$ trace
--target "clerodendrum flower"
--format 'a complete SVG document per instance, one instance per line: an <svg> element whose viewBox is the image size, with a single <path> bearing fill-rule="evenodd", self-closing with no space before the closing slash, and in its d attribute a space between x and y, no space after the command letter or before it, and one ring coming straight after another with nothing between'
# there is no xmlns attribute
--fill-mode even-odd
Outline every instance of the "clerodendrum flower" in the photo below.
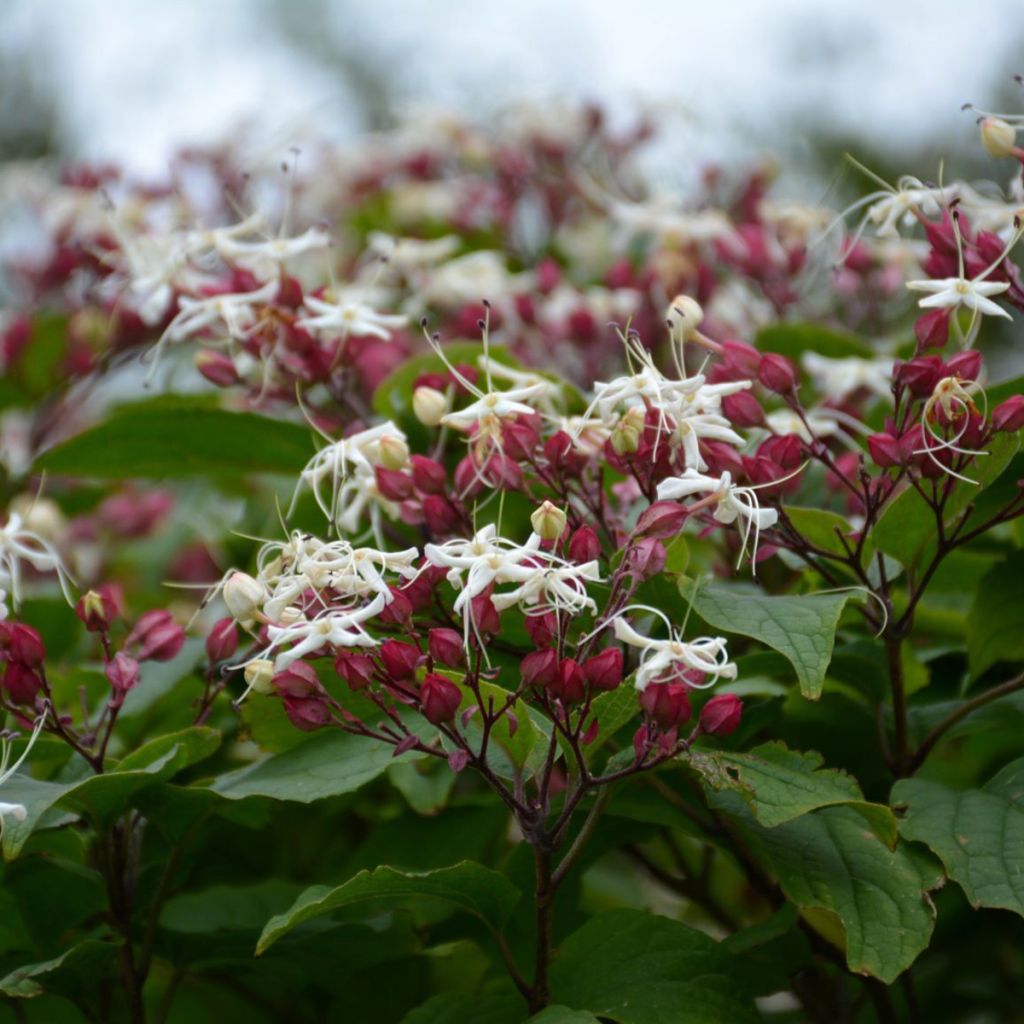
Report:
<svg viewBox="0 0 1024 1024"><path fill-rule="evenodd" d="M690 508L692 512L714 504L713 518L720 523L731 524L742 519L743 527L740 562L745 555L752 531L754 536L751 554L752 561L756 559L760 531L774 526L778 519L778 512L773 509L761 509L755 487L738 486L732 482L731 475L727 470L718 478L701 474L689 467L682 476L664 480L658 485L657 496L659 500L677 500L699 494L709 495Z"/></svg>
<svg viewBox="0 0 1024 1024"><path fill-rule="evenodd" d="M9 590L15 609L20 602L22 563L27 563L38 572L55 572L65 598L69 603L73 603L69 587L70 579L57 551L50 542L25 526L23 517L18 512L11 512L5 525L0 528L0 587Z"/></svg>
<svg viewBox="0 0 1024 1024"><path fill-rule="evenodd" d="M405 326L408 319L405 315L379 313L367 304L349 301L332 301L307 294L302 303L311 314L296 321L297 326L315 332L345 338L352 336L373 336L386 341L391 340L391 331Z"/></svg>
<svg viewBox="0 0 1024 1024"><path fill-rule="evenodd" d="M962 381L957 375L941 379L926 402L922 411L921 421L925 439L923 448L916 450L914 454L925 454L947 474L972 485L978 482L958 473L938 459L935 453L945 451L959 455L978 456L990 454L985 451L962 448L958 443L970 426L970 413L978 413L973 397L980 393L984 401L984 392L977 381ZM935 422L940 413L943 424L950 425L960 422L959 428L952 437L945 437L935 428Z"/></svg>
<svg viewBox="0 0 1024 1024"><path fill-rule="evenodd" d="M295 661L324 647L363 647L376 646L378 641L363 629L362 624L379 615L391 600L391 595L378 594L365 605L349 608L329 608L310 620L304 619L285 626L269 626L267 632L270 643L258 656L263 658L287 645L293 645L277 654L274 660L275 671L282 671Z"/></svg>
<svg viewBox="0 0 1024 1024"><path fill-rule="evenodd" d="M700 637L690 641L683 641L680 629L675 628L664 613L646 605L629 605L617 614L612 623L615 636L620 641L641 650L640 663L636 673L635 688L642 692L654 681L664 682L683 681L693 688L707 688L715 684L720 678L735 679L738 671L736 665L728 660L727 641L721 637ZM666 639L652 638L640 632L627 622L624 616L633 610L654 615L661 619L667 627L669 635ZM687 673L702 673L708 678L696 683Z"/></svg>
<svg viewBox="0 0 1024 1024"><path fill-rule="evenodd" d="M0 788L14 775L27 758L42 729L47 711L45 707L38 717L25 748L19 757L11 764L11 735L0 731ZM2 838L5 818L9 816L20 821L25 819L27 811L24 805L16 803L8 803L0 801L0 838Z"/></svg>
<svg viewBox="0 0 1024 1024"><path fill-rule="evenodd" d="M868 359L856 357L838 358L829 358L812 351L805 351L801 358L801 363L813 379L819 390L829 399L842 399L856 391L863 389L881 398L889 398L891 391L893 361L891 357L879 357Z"/></svg>

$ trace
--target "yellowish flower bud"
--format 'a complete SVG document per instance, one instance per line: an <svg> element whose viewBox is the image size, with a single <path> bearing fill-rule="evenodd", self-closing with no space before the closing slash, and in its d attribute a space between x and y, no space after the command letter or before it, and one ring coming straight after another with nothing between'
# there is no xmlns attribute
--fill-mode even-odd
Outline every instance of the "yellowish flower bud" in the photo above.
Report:
<svg viewBox="0 0 1024 1024"><path fill-rule="evenodd" d="M984 147L988 154L995 158L1003 158L1011 155L1015 145L1016 130L1012 125L998 118L986 117L980 121L981 138Z"/></svg>
<svg viewBox="0 0 1024 1024"><path fill-rule="evenodd" d="M436 389L425 386L420 386L413 392L412 403L413 411L419 421L430 428L439 425L442 418L448 411L448 401L445 395Z"/></svg>
<svg viewBox="0 0 1024 1024"><path fill-rule="evenodd" d="M244 678L246 683L251 690L262 695L268 695L273 693L273 687L274 665L273 661L266 659L257 659L244 666Z"/></svg>
<svg viewBox="0 0 1024 1024"><path fill-rule="evenodd" d="M613 449L619 455L631 454L638 450L643 429L643 410L638 408L629 409L612 430L610 437L610 442Z"/></svg>
<svg viewBox="0 0 1024 1024"><path fill-rule="evenodd" d="M408 464L409 450L404 440L396 435L387 435L382 437L379 443L380 462L383 467L389 470L400 470Z"/></svg>
<svg viewBox="0 0 1024 1024"><path fill-rule="evenodd" d="M690 297L682 294L676 296L672 301L667 312L666 319L674 336L678 336L684 340L691 336L698 328L704 317L703 309L697 301Z"/></svg>
<svg viewBox="0 0 1024 1024"><path fill-rule="evenodd" d="M241 571L236 571L229 576L224 585L222 595L228 610L235 619L241 622L249 621L255 618L260 606L266 598L266 587L257 579Z"/></svg>
<svg viewBox="0 0 1024 1024"><path fill-rule="evenodd" d="M551 541L560 538L565 530L567 517L565 512L546 499L533 513L530 520L534 531L544 540Z"/></svg>

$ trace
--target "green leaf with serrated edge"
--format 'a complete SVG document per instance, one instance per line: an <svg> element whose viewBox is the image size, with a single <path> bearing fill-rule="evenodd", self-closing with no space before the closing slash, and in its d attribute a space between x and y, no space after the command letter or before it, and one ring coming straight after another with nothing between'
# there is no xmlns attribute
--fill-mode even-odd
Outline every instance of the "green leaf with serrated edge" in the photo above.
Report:
<svg viewBox="0 0 1024 1024"><path fill-rule="evenodd" d="M888 502L872 531L872 538L878 549L908 566L916 563L937 537L935 515L924 499L913 487L908 487ZM952 488L945 506L945 525L950 526L985 488L996 481L1009 465L1020 446L1020 434L997 434L988 448L989 455L976 457L965 474L977 483L940 478L935 486ZM927 492L934 484L922 479L921 486Z"/></svg>
<svg viewBox="0 0 1024 1024"><path fill-rule="evenodd" d="M1006 767L982 788L960 791L935 782L919 779L898 780L892 791L892 803L907 806L899 831L907 839L925 843L942 861L949 876L961 886L973 906L1006 909L1024 915L1024 759L1019 759Z"/></svg>
<svg viewBox="0 0 1024 1024"><path fill-rule="evenodd" d="M117 949L116 944L89 939L76 944L57 957L50 960L24 965L14 969L0 980L0 993L13 998L33 998L51 990L61 992L61 976L69 971L78 976L96 978L104 971L104 967L115 959Z"/></svg>
<svg viewBox="0 0 1024 1024"><path fill-rule="evenodd" d="M816 928L845 947L846 963L852 972L874 976L887 983L894 981L929 944L936 914L928 893L944 883L941 868L926 852L901 841L891 850L865 823L862 816L848 807L826 807L769 830L756 822L747 804L734 792L709 793L711 802L734 819L755 857L775 876L787 897Z"/></svg>
<svg viewBox="0 0 1024 1024"><path fill-rule="evenodd" d="M308 888L285 913L273 917L265 926L256 950L260 954L298 925L343 907L373 899L399 900L410 897L428 897L449 903L475 916L497 933L505 926L519 898L519 891L505 876L469 861L464 861L453 866L423 873L402 872L386 866L361 872L345 883L333 888L321 885Z"/></svg>
<svg viewBox="0 0 1024 1024"><path fill-rule="evenodd" d="M734 790L746 800L759 823L770 829L821 807L846 805L857 811L877 835L891 847L895 845L897 837L897 821L889 806L866 802L857 780L843 771L823 768L824 759L818 752L794 752L778 741L760 745L745 753L740 752L693 750L688 762L714 790Z"/></svg>
<svg viewBox="0 0 1024 1024"><path fill-rule="evenodd" d="M757 347L762 350L779 353L797 362L804 351L811 351L829 358L844 358L851 357L870 358L875 354L868 342L857 335L812 323L788 323L774 325L762 329L757 336Z"/></svg>
<svg viewBox="0 0 1024 1024"><path fill-rule="evenodd" d="M238 800L251 796L264 796L279 800L306 803L355 791L379 776L395 761L392 747L372 738L354 735L336 730L325 730L314 734L302 744L240 769L223 775L208 783L209 788L227 799Z"/></svg>
<svg viewBox="0 0 1024 1024"><path fill-rule="evenodd" d="M183 397L177 404L165 398L116 410L107 420L46 451L37 461L32 471L101 479L184 477L208 473L239 475L250 473L297 474L316 451L306 427L245 412L234 412L213 408Z"/></svg>
<svg viewBox="0 0 1024 1024"><path fill-rule="evenodd" d="M627 1024L751 1024L760 1019L735 972L734 961L724 949L706 935L675 920L625 908L600 913L567 938L558 951L551 968L551 990L553 1002Z"/></svg>
<svg viewBox="0 0 1024 1024"><path fill-rule="evenodd" d="M968 614L968 659L972 677L976 678L992 665L1002 661L1019 661L1024 659L1024 631L1021 627L1024 607L1024 551L1017 551L995 565L983 576L975 591L973 604Z"/></svg>
<svg viewBox="0 0 1024 1024"><path fill-rule="evenodd" d="M720 584L702 584L693 595L693 608L712 628L757 639L782 654L793 665L803 695L813 700L819 697L832 653L835 634L843 609L851 593L804 595L768 595L750 588ZM688 595L693 592L692 581L680 582L680 591Z"/></svg>
<svg viewBox="0 0 1024 1024"><path fill-rule="evenodd" d="M847 550L839 536L845 538L850 550L856 550L857 544L853 529L848 519L834 512L822 509L787 506L784 510L785 515L800 535L817 548L842 557L847 556ZM862 566L869 562L873 553L873 545L870 540L865 542L861 557Z"/></svg>
<svg viewBox="0 0 1024 1024"><path fill-rule="evenodd" d="M102 774L92 775L72 783L54 783L23 776L14 776L4 784L5 801L23 804L26 810L24 821L12 819L5 824L3 836L3 855L6 860L14 859L45 813L56 806L80 813L102 822L112 819L142 790L170 779L180 771L209 757L220 744L220 732L204 727L194 727L151 741Z"/></svg>

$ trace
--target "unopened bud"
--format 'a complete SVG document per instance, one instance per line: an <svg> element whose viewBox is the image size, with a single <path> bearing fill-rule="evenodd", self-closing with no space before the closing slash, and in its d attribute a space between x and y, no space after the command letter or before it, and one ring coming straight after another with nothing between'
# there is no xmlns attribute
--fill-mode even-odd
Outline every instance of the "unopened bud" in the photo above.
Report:
<svg viewBox="0 0 1024 1024"><path fill-rule="evenodd" d="M689 718L691 712L686 685L678 683L650 684L639 696L639 702L644 711L660 726L665 729L674 728Z"/></svg>
<svg viewBox="0 0 1024 1024"><path fill-rule="evenodd" d="M985 117L980 120L980 132L983 145L987 153L994 158L1004 158L1014 154L1016 130L1013 125L999 118Z"/></svg>
<svg viewBox="0 0 1024 1024"><path fill-rule="evenodd" d="M439 425L442 418L448 411L448 399L443 393L433 388L421 385L414 390L412 398L412 408L417 419L426 426L431 427Z"/></svg>
<svg viewBox="0 0 1024 1024"><path fill-rule="evenodd" d="M195 355L195 365L200 374L217 387L226 387L231 386L239 382L240 378L233 360L225 353L208 350L203 350Z"/></svg>
<svg viewBox="0 0 1024 1024"><path fill-rule="evenodd" d="M765 353L761 358L758 370L758 379L762 385L774 392L781 394L791 393L795 388L797 383L797 372L792 362L785 357L776 353Z"/></svg>
<svg viewBox="0 0 1024 1024"><path fill-rule="evenodd" d="M454 720L462 699L462 692L456 684L444 676L437 673L430 673L425 677L420 693L421 710L425 718L433 725L445 724Z"/></svg>
<svg viewBox="0 0 1024 1024"><path fill-rule="evenodd" d="M105 667L105 673L114 692L115 699L119 704L123 699L125 694L135 687L139 681L140 669L138 661L123 652L118 652Z"/></svg>
<svg viewBox="0 0 1024 1024"><path fill-rule="evenodd" d="M609 439L613 450L619 455L632 454L638 450L644 426L644 410L640 408L632 408L626 412L613 429Z"/></svg>
<svg viewBox="0 0 1024 1024"><path fill-rule="evenodd" d="M609 647L583 663L583 672L588 683L593 689L605 691L613 690L621 683L623 675L623 654L620 648L614 647Z"/></svg>
<svg viewBox="0 0 1024 1024"><path fill-rule="evenodd" d="M394 680L405 680L414 674L422 653L415 645L391 639L382 644L379 651L382 663L388 675Z"/></svg>
<svg viewBox="0 0 1024 1024"><path fill-rule="evenodd" d="M733 732L739 726L742 713L742 701L734 694L729 693L713 696L703 707L700 714L700 723L703 731L710 734L727 735Z"/></svg>
<svg viewBox="0 0 1024 1024"><path fill-rule="evenodd" d="M268 659L256 659L246 665L243 673L244 679L250 690L262 695L268 695L274 692L273 680L274 676L274 662Z"/></svg>
<svg viewBox="0 0 1024 1024"><path fill-rule="evenodd" d="M125 646L135 648L135 656L140 660L169 661L179 653L186 639L185 631L165 609L154 609L142 615L126 639Z"/></svg>
<svg viewBox="0 0 1024 1024"><path fill-rule="evenodd" d="M381 465L386 469L396 471L407 466L409 459L409 450L405 441L397 435L385 435L379 441L379 456Z"/></svg>
<svg viewBox="0 0 1024 1024"><path fill-rule="evenodd" d="M42 687L42 679L36 670L20 663L11 662L6 666L0 691L5 692L9 700L16 705L29 705L34 703L37 695Z"/></svg>
<svg viewBox="0 0 1024 1024"><path fill-rule="evenodd" d="M215 623L207 637L205 645L207 656L211 663L216 663L230 658L238 648L238 634L234 618L226 617Z"/></svg>
<svg viewBox="0 0 1024 1024"><path fill-rule="evenodd" d="M677 295L671 302L667 315L667 321L674 336L677 335L684 340L691 336L698 328L704 317L703 309L695 299L685 295Z"/></svg>
<svg viewBox="0 0 1024 1024"><path fill-rule="evenodd" d="M33 627L20 623L12 623L6 626L4 644L10 661L29 668L35 669L42 665L46 656L45 646L41 636Z"/></svg>
<svg viewBox="0 0 1024 1024"><path fill-rule="evenodd" d="M596 532L592 527L585 525L574 531L569 540L567 547L568 558L573 562L584 563L597 560L601 554L601 545Z"/></svg>
<svg viewBox="0 0 1024 1024"><path fill-rule="evenodd" d="M1024 395L1018 394L999 404L992 412L992 426L997 431L1012 432L1024 428Z"/></svg>
<svg viewBox="0 0 1024 1024"><path fill-rule="evenodd" d="M559 674L559 662L556 652L550 648L545 648L540 650L536 650L525 656L520 663L520 675L525 684L539 689L546 688L552 684Z"/></svg>
<svg viewBox="0 0 1024 1024"><path fill-rule="evenodd" d="M465 654L462 635L454 629L446 628L434 628L428 632L428 644L431 657L434 661L451 668L461 665L465 660Z"/></svg>
<svg viewBox="0 0 1024 1024"><path fill-rule="evenodd" d="M89 590L78 601L75 608L76 614L90 632L103 632L108 629L117 612L116 605L112 597L103 591Z"/></svg>
<svg viewBox="0 0 1024 1024"><path fill-rule="evenodd" d="M447 481L447 473L444 466L437 461L421 455L412 455L410 459L413 481L416 488L424 494L443 494L445 490Z"/></svg>
<svg viewBox="0 0 1024 1024"><path fill-rule="evenodd" d="M224 585L222 594L224 602L233 618L241 622L251 621L256 615L261 605L266 598L266 589L263 583L244 572L236 571L229 576Z"/></svg>
<svg viewBox="0 0 1024 1024"><path fill-rule="evenodd" d="M560 509L549 501L545 500L532 514L530 520L534 532L540 536L542 540L553 541L561 537L566 527L567 516L564 510Z"/></svg>

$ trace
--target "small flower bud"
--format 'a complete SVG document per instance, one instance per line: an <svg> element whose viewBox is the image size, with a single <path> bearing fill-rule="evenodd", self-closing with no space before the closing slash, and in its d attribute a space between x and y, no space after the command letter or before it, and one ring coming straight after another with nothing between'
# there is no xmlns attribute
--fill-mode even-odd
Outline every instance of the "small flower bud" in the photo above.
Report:
<svg viewBox="0 0 1024 1024"><path fill-rule="evenodd" d="M914 326L914 331L919 349L942 348L948 340L950 321L952 310L948 308L939 308L925 313L916 319Z"/></svg>
<svg viewBox="0 0 1024 1024"><path fill-rule="evenodd" d="M609 442L614 452L620 456L634 453L639 449L643 428L643 411L638 409L630 409L616 424L611 432Z"/></svg>
<svg viewBox="0 0 1024 1024"><path fill-rule="evenodd" d="M146 660L169 661L180 652L186 638L183 628L174 621L170 613L162 609L154 609L142 615L126 639L125 646L129 648L134 647L136 658L141 661Z"/></svg>
<svg viewBox="0 0 1024 1024"><path fill-rule="evenodd" d="M979 124L982 142L987 153L994 158L1004 158L1014 154L1016 130L1014 126L999 118L991 117L983 117Z"/></svg>
<svg viewBox="0 0 1024 1024"><path fill-rule="evenodd" d="M677 295L672 301L666 315L667 321L672 334L684 340L692 336L703 320L704 314L702 307L695 299L685 295Z"/></svg>
<svg viewBox="0 0 1024 1024"><path fill-rule="evenodd" d="M379 650L381 661L386 672L391 679L398 681L404 680L413 676L422 656L419 648L412 644L397 640L389 639L382 644Z"/></svg>
<svg viewBox="0 0 1024 1024"><path fill-rule="evenodd" d="M414 485L420 491L425 494L443 494L446 488L447 480L447 472L442 464L434 460L421 455L411 455L410 460Z"/></svg>
<svg viewBox="0 0 1024 1024"><path fill-rule="evenodd" d="M208 350L201 350L195 357L195 365L200 374L217 387L228 387L238 383L240 378L233 360L225 353Z"/></svg>
<svg viewBox="0 0 1024 1024"><path fill-rule="evenodd" d="M261 695L268 695L274 692L273 680L274 676L274 662L267 659L256 659L246 665L243 672L244 679L248 687L253 691Z"/></svg>
<svg viewBox="0 0 1024 1024"><path fill-rule="evenodd" d="M577 563L583 563L598 560L601 554L601 547L597 534L593 528L585 525L578 528L570 537L567 547L567 555L570 560Z"/></svg>
<svg viewBox="0 0 1024 1024"><path fill-rule="evenodd" d="M905 362L894 364L893 374L897 381L909 389L915 397L926 397L930 396L937 382L944 374L944 368L942 360L936 354L927 356L919 356Z"/></svg>
<svg viewBox="0 0 1024 1024"><path fill-rule="evenodd" d="M784 472L789 472L797 468L804 459L804 443L796 433L766 438L759 447L757 454L766 458L778 465Z"/></svg>
<svg viewBox="0 0 1024 1024"><path fill-rule="evenodd" d="M567 518L565 511L559 508L549 501L545 500L531 515L530 520L534 532L546 541L554 541L560 538L565 530Z"/></svg>
<svg viewBox="0 0 1024 1024"><path fill-rule="evenodd" d="M746 343L738 341L724 341L722 345L725 366L730 372L730 376L736 379L757 379L762 358L762 354L754 347Z"/></svg>
<svg viewBox="0 0 1024 1024"><path fill-rule="evenodd" d="M420 691L420 702L422 714L433 725L445 724L454 720L462 699L462 692L454 682L439 673L429 673L425 678Z"/></svg>
<svg viewBox="0 0 1024 1024"><path fill-rule="evenodd" d="M594 689L605 691L613 690L621 683L623 675L623 654L620 648L614 647L609 647L584 662L582 666L587 683Z"/></svg>
<svg viewBox="0 0 1024 1024"><path fill-rule="evenodd" d="M648 686L639 696L639 702L643 710L663 729L671 729L686 721L690 716L691 712L686 685L679 683L655 683Z"/></svg>
<svg viewBox="0 0 1024 1024"><path fill-rule="evenodd" d="M704 732L711 734L727 735L735 731L740 723L742 712L742 703L739 697L734 694L728 693L717 695L709 699L702 709L700 715L700 724Z"/></svg>
<svg viewBox="0 0 1024 1024"><path fill-rule="evenodd" d="M798 379L796 369L791 361L785 357L776 353L765 353L761 358L758 370L758 379L762 385L774 392L780 394L788 394L795 390Z"/></svg>
<svg viewBox="0 0 1024 1024"><path fill-rule="evenodd" d="M500 615L492 601L489 593L483 593L471 600L471 615L477 630L481 634L486 633L494 635L500 632Z"/></svg>
<svg viewBox="0 0 1024 1024"><path fill-rule="evenodd" d="M539 689L547 689L558 676L559 664L556 652L550 648L545 648L540 650L536 650L525 656L520 663L520 675L526 685Z"/></svg>
<svg viewBox="0 0 1024 1024"><path fill-rule="evenodd" d="M274 674L272 681L274 689L281 695L302 698L324 692L314 667L307 662L300 660L290 662L287 668Z"/></svg>
<svg viewBox="0 0 1024 1024"><path fill-rule="evenodd" d="M686 507L673 501L658 501L648 507L640 516L637 522L635 530L635 535L657 538L673 537L679 534L685 524L688 514Z"/></svg>
<svg viewBox="0 0 1024 1024"><path fill-rule="evenodd" d="M88 590L78 601L75 608L76 614L90 632L105 632L117 614L117 607L113 598L105 587L98 590Z"/></svg>
<svg viewBox="0 0 1024 1024"><path fill-rule="evenodd" d="M226 616L215 623L206 639L205 646L207 657L212 665L228 659L234 654L238 646L238 635L235 620Z"/></svg>
<svg viewBox="0 0 1024 1024"><path fill-rule="evenodd" d="M542 614L530 615L525 616L525 629L536 648L544 648L551 644L558 632L558 619L554 612L547 612Z"/></svg>
<svg viewBox="0 0 1024 1024"><path fill-rule="evenodd" d="M577 449L570 435L564 431L558 431L545 441L543 449L545 458L549 465L562 473L573 476L578 475L585 463L585 459Z"/></svg>
<svg viewBox="0 0 1024 1024"><path fill-rule="evenodd" d="M976 381L981 371L982 363L982 353L974 348L958 353L948 360L945 366L945 375L952 377L957 377L962 380Z"/></svg>
<svg viewBox="0 0 1024 1024"><path fill-rule="evenodd" d="M6 625L6 636L4 641L10 661L29 668L35 669L42 665L46 656L45 646L41 636L33 627L20 623L11 623Z"/></svg>
<svg viewBox="0 0 1024 1024"><path fill-rule="evenodd" d="M577 703L582 700L585 694L586 680L582 667L574 658L563 658L559 666L555 680L549 685L549 689L566 705Z"/></svg>
<svg viewBox="0 0 1024 1024"><path fill-rule="evenodd" d="M420 422L429 427L434 427L439 425L443 416L448 412L448 399L443 393L430 387L420 386L414 390L412 398L412 406L414 414Z"/></svg>
<svg viewBox="0 0 1024 1024"><path fill-rule="evenodd" d="M30 705L34 703L37 695L42 687L42 679L36 670L20 663L10 662L6 667L3 678L3 689L12 703L19 705Z"/></svg>
<svg viewBox="0 0 1024 1024"><path fill-rule="evenodd" d="M375 663L371 655L343 650L338 653L334 663L335 671L347 684L351 690L356 691L366 689L374 680Z"/></svg>
<svg viewBox="0 0 1024 1024"><path fill-rule="evenodd" d="M386 469L392 471L397 471L407 467L409 460L409 450L407 444L400 436L388 434L381 438L379 442L379 456L381 465Z"/></svg>
<svg viewBox="0 0 1024 1024"><path fill-rule="evenodd" d="M429 494L423 500L423 510L425 523L431 534L436 537L448 536L458 531L460 527L460 517L454 506L443 496L436 494Z"/></svg>
<svg viewBox="0 0 1024 1024"><path fill-rule="evenodd" d="M1024 425L1024 395L1019 394L1013 396L995 407L992 413L992 426L996 431L1011 432L1021 429Z"/></svg>
<svg viewBox="0 0 1024 1024"><path fill-rule="evenodd" d="M224 602L232 616L239 622L248 622L255 618L260 607L266 599L266 589L263 583L244 572L237 571L232 573L225 582L222 593Z"/></svg>
<svg viewBox="0 0 1024 1024"><path fill-rule="evenodd" d="M642 580L646 580L660 573L664 568L667 556L664 546L656 538L647 537L634 544L627 550L626 557L629 568L633 575Z"/></svg>
<svg viewBox="0 0 1024 1024"><path fill-rule="evenodd" d="M391 501L401 502L414 496L414 482L412 476L397 470L389 469L383 466L376 466L375 471L377 489L383 497Z"/></svg>
<svg viewBox="0 0 1024 1024"><path fill-rule="evenodd" d="M123 700L125 695L138 684L140 673L140 667L137 660L123 652L118 652L105 667L105 673L114 693L115 703L119 705Z"/></svg>
<svg viewBox="0 0 1024 1024"><path fill-rule="evenodd" d="M731 395L727 395L722 398L722 411L725 416L733 425L746 428L760 425L764 419L764 412L756 397L749 391L742 391Z"/></svg>
<svg viewBox="0 0 1024 1024"><path fill-rule="evenodd" d="M435 628L428 631L428 647L431 658L436 662L450 668L458 667L465 662L465 651L463 645L463 637L455 630L448 628Z"/></svg>
<svg viewBox="0 0 1024 1024"><path fill-rule="evenodd" d="M332 719L331 708L323 696L307 697L297 697L285 696L282 701L285 712L290 721L294 726L302 731L312 731L329 724Z"/></svg>
<svg viewBox="0 0 1024 1024"><path fill-rule="evenodd" d="M867 445L872 458L879 467L884 468L900 465L904 459L899 440L888 433L880 433L869 436L867 440Z"/></svg>

